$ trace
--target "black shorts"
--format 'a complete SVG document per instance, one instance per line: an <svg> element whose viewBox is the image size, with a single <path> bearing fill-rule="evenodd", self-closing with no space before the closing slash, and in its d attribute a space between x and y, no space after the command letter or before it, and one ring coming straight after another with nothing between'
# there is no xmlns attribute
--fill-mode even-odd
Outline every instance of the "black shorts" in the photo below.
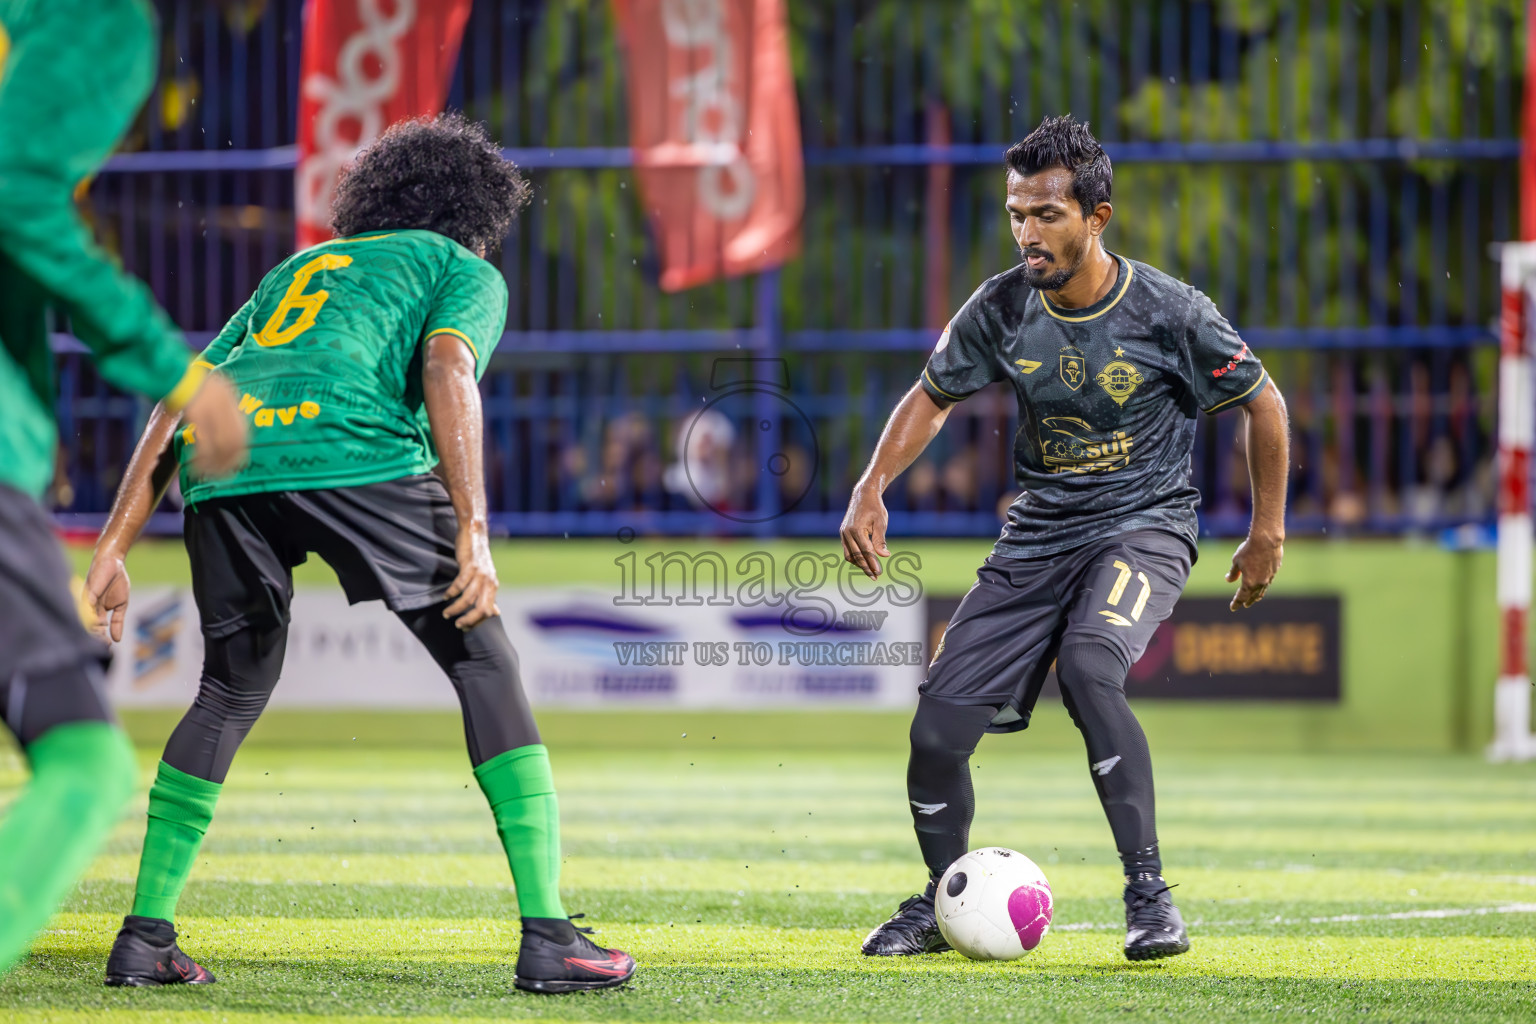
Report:
<svg viewBox="0 0 1536 1024"><path fill-rule="evenodd" d="M336 573L350 603L383 599L392 611L419 609L441 602L458 571L455 550L457 520L443 482L430 473L350 488L260 493L200 501L185 514L185 540L191 563L193 590L205 636L226 637L249 625L266 628L288 624L292 591L292 568L306 561L310 552L319 555Z"/></svg>
<svg viewBox="0 0 1536 1024"><path fill-rule="evenodd" d="M0 718L25 745L49 727L67 722L112 720L101 688L108 647L85 630L71 587L71 572L54 533L52 520L39 503L25 493L0 484Z"/></svg>
<svg viewBox="0 0 1536 1024"><path fill-rule="evenodd" d="M1141 657L1158 625L1170 615L1188 579L1195 552L1182 537L1160 530L1140 530L1043 559L1015 559L992 554L978 570L977 579L948 624L919 692L930 698L956 704L997 706L1000 710L988 732L1010 732L1025 728L1046 677L1063 643L1076 639L1097 639L1112 645L1131 666Z"/></svg>

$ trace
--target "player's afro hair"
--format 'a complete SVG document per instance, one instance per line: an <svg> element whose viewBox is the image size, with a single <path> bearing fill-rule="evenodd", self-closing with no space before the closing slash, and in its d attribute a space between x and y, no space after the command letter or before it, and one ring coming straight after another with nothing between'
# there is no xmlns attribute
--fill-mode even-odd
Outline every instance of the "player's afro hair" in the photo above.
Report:
<svg viewBox="0 0 1536 1024"><path fill-rule="evenodd" d="M453 112L434 118L421 118L395 123L360 153L338 184L332 206L332 228L338 236L393 229L421 229L443 234L478 254L496 248L508 232L516 213L529 202L531 188L512 163L505 160L482 126Z"/></svg>
<svg viewBox="0 0 1536 1024"><path fill-rule="evenodd" d="M1086 219L1099 203L1111 201L1112 169L1109 158L1085 122L1079 122L1068 114L1046 118L1025 138L1007 150L1005 159L1008 169L1024 177L1055 168L1064 168L1073 174L1072 194L1079 203Z"/></svg>

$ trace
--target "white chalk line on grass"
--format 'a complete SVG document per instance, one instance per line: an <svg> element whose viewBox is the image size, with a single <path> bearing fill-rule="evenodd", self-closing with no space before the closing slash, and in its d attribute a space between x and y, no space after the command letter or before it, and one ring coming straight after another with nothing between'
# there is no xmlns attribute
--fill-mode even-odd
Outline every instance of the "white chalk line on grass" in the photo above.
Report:
<svg viewBox="0 0 1536 1024"><path fill-rule="evenodd" d="M1536 876L1524 875L1490 875L1467 873L1448 873L1443 877L1461 879L1472 879L1480 881L1495 883L1514 884L1526 886L1536 886Z"/></svg>
<svg viewBox="0 0 1536 1024"><path fill-rule="evenodd" d="M1536 913L1536 903L1507 903L1491 907L1431 909L1372 915L1351 914L1309 918L1306 923L1347 923L1372 920L1432 919L1495 914L1519 914ZM1278 923L1303 923L1298 921L1282 920Z"/></svg>
<svg viewBox="0 0 1536 1024"><path fill-rule="evenodd" d="M1348 914L1302 918L1275 917L1266 919L1213 921L1193 920L1189 922L1191 927L1227 927L1273 925L1292 925L1400 920L1436 919L1503 914L1536 914L1536 903L1506 903L1493 906L1440 908L1376 914ZM1104 923L1074 922L1053 927L1056 931L1117 930L1125 926L1120 922Z"/></svg>

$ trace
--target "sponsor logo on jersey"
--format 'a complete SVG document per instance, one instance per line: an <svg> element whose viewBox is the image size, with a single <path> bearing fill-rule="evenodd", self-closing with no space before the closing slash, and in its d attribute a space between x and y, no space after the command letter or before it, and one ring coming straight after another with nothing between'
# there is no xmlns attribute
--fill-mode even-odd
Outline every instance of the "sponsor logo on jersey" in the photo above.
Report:
<svg viewBox="0 0 1536 1024"><path fill-rule="evenodd" d="M313 420L319 415L321 408L316 402L306 400L297 405L282 407L263 407L263 403L247 394L242 397L239 409L251 417L253 426L259 428L282 426L290 426L298 419ZM181 430L180 435L184 444L193 445L197 443L195 423Z"/></svg>
<svg viewBox="0 0 1536 1024"><path fill-rule="evenodd" d="M1040 440L1043 460L1047 469L1054 473L1085 473L1113 471L1128 465L1135 438L1123 431L1113 431L1108 438L1096 437L1101 432L1085 421L1076 417L1046 417L1041 422L1042 432Z"/></svg>
<svg viewBox="0 0 1536 1024"><path fill-rule="evenodd" d="M317 403L307 400L295 405L283 407L265 407L263 402L246 393L242 395L239 409L252 417L253 426L260 428L278 425L288 426L293 424L297 418L315 419L321 411Z"/></svg>
<svg viewBox="0 0 1536 1024"><path fill-rule="evenodd" d="M245 392L239 402L239 410L252 418L253 426L261 428L279 425L290 426L298 419L313 420L320 414L321 408L318 403L308 400L303 401L297 405L282 407L265 407L264 402ZM190 425L180 433L184 444L196 444L195 425Z"/></svg>
<svg viewBox="0 0 1536 1024"><path fill-rule="evenodd" d="M951 330L951 326L947 325L942 332L934 349L934 354L940 353L946 349L948 344Z"/></svg>
<svg viewBox="0 0 1536 1024"><path fill-rule="evenodd" d="M1211 374L1213 378L1219 379L1237 367L1237 365L1245 361L1250 353L1247 345L1244 342L1237 354L1226 364L1213 370Z"/></svg>
<svg viewBox="0 0 1536 1024"><path fill-rule="evenodd" d="M1042 366L1043 362L1031 360L1021 358L1014 361L1021 368L1021 372L1026 375L1031 374Z"/></svg>
<svg viewBox="0 0 1536 1024"><path fill-rule="evenodd" d="M1106 364L1095 380L1116 403L1122 405L1145 379L1142 373L1130 363L1121 358L1124 354L1123 348L1117 346L1114 351L1117 358Z"/></svg>

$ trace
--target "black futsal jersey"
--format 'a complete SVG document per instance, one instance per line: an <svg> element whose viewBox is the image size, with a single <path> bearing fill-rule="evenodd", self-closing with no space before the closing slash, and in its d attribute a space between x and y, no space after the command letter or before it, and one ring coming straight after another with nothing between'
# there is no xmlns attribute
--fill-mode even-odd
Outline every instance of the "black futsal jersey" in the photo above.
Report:
<svg viewBox="0 0 1536 1024"><path fill-rule="evenodd" d="M1190 483L1196 414L1234 408L1258 397L1267 378L1265 368L1202 292L1149 266L1114 255L1119 275L1106 297L1084 309L1060 309L1027 283L1023 264L989 279L974 293L944 331L922 375L922 386L942 404L960 400L993 382L1009 380L1017 395L1021 425L1014 441L1016 475L1023 492L1011 507L995 552L1013 558L1045 557L1134 530L1163 529L1196 543L1198 492Z"/></svg>

